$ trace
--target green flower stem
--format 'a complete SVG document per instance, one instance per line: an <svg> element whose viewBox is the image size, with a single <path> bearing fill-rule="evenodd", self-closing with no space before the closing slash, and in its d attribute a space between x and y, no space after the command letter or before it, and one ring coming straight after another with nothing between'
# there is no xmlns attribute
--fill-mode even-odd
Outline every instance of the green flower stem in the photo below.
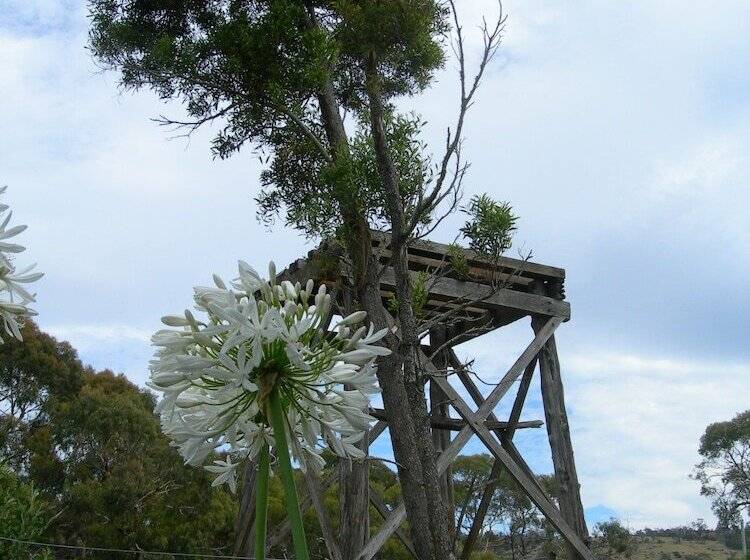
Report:
<svg viewBox="0 0 750 560"><path fill-rule="evenodd" d="M269 449L267 444L264 444L261 449L256 480L256 488L255 539L254 555L257 560L265 560L266 556L267 508L268 510L268 487L270 464Z"/></svg>
<svg viewBox="0 0 750 560"><path fill-rule="evenodd" d="M276 446L276 452L279 463L279 472L285 495L288 517L290 522L296 560L309 560L309 556L294 478L288 447L285 430L284 416L279 396L278 389L273 389L270 394L269 403L271 420Z"/></svg>

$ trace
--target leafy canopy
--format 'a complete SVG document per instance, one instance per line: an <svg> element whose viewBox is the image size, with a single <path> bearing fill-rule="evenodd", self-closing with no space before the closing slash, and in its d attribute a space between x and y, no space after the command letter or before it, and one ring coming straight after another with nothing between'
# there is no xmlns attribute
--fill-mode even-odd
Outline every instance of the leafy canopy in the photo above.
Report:
<svg viewBox="0 0 750 560"><path fill-rule="evenodd" d="M312 236L331 234L338 228L343 205L366 216L373 224L383 219L385 205L376 166L366 107L364 69L369 56L377 57L383 101L421 91L429 84L433 71L444 64L442 38L448 29L446 7L436 0L345 0L323 1L275 0L257 1L93 0L90 5L91 20L90 45L93 55L106 67L121 70L121 84L127 89L150 88L164 99L177 98L186 106L188 120L163 122L192 129L220 118L222 125L212 144L215 155L225 158L250 142L269 165L262 177L263 190L258 197L258 216L267 221L285 212L286 222ZM429 160L418 137L423 123L416 117L397 115L388 105L387 132L401 184L401 195L407 207L429 179ZM355 131L349 150L334 159L324 131L318 97L330 83L340 107L348 112Z"/></svg>
<svg viewBox="0 0 750 560"><path fill-rule="evenodd" d="M712 507L722 523L731 525L741 510L750 510L750 410L735 415L732 420L714 423L708 426L700 441L699 453L704 458L696 465L694 476L701 484L701 493L712 500Z"/></svg>
<svg viewBox="0 0 750 560"><path fill-rule="evenodd" d="M39 493L29 484L23 482L11 471L4 467L0 467L0 537L17 539L21 541L38 541L48 525L51 515L46 505L40 498ZM43 549L33 550L30 546L22 543L0 540L0 558L26 558L30 560L47 560L52 558L51 550Z"/></svg>
<svg viewBox="0 0 750 560"><path fill-rule="evenodd" d="M25 440L36 426L41 426L48 422L51 408L56 401L67 398L77 392L81 386L84 369L73 348L65 342L60 342L40 331L33 321L27 320L21 331L24 341L10 339L0 346L0 464L5 464L19 470L28 468L28 451Z"/></svg>

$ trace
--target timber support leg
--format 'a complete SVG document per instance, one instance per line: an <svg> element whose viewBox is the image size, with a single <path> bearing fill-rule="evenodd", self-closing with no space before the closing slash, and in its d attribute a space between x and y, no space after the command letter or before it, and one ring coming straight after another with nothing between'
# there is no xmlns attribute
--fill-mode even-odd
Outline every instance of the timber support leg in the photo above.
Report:
<svg viewBox="0 0 750 560"><path fill-rule="evenodd" d="M342 560L354 560L366 543L369 537L369 504L370 500L369 489L369 461L352 461L340 460L338 467L339 480L340 518L340 528L339 535L340 551ZM354 295L350 286L341 290L341 311L345 316L356 310L353 300ZM359 445L360 449L367 455L369 447L370 435L366 433Z"/></svg>
<svg viewBox="0 0 750 560"><path fill-rule="evenodd" d="M450 414L449 400L442 389L432 379L429 384L430 406L430 415L433 417L448 418ZM449 511L453 512L455 508L454 503L453 478L452 469L450 466L440 477L441 495ZM450 444L451 440L450 431L433 427L432 432L433 444L438 457ZM446 342L446 330L444 325L440 325L430 331L430 344L433 349L439 348ZM447 350L442 350L432 357L432 361L438 370L445 372L448 366Z"/></svg>
<svg viewBox="0 0 750 560"><path fill-rule="evenodd" d="M369 504L371 499L369 488L369 461L349 461L345 459L340 459L338 467L340 484L339 489L340 505L341 509L340 518L340 550L342 560L354 560L365 545L369 537ZM360 446L366 454L368 447L368 435L364 436Z"/></svg>
<svg viewBox="0 0 750 560"><path fill-rule="evenodd" d="M254 532L255 508L255 484L257 469L257 462L253 460L248 462L244 469L243 476L242 495L238 514L235 527L235 541L233 554L236 556L246 556L250 557L254 555L254 540L253 536Z"/></svg>
<svg viewBox="0 0 750 560"><path fill-rule="evenodd" d="M559 503L562 516L584 542L589 542L589 537L580 496L580 486L576 470L567 414L565 406L563 386L560 374L560 366L554 336L548 339L539 355L539 363L541 378L541 388L547 428L556 479L559 489ZM535 317L532 320L532 327L536 333L544 324L543 319ZM580 557L571 546L569 553L572 559Z"/></svg>

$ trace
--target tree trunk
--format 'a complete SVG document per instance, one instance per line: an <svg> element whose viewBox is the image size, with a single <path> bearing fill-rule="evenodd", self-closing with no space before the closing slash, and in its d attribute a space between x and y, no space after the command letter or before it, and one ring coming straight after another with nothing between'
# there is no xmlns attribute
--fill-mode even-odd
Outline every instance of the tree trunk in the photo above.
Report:
<svg viewBox="0 0 750 560"><path fill-rule="evenodd" d="M480 502L475 515L469 532L465 540L461 556L462 560L468 560L477 543L482 531L484 521L499 483L499 478L502 473L503 467L501 461L495 460L491 469L486 486L484 487Z"/></svg>
<svg viewBox="0 0 750 560"><path fill-rule="evenodd" d="M398 468L399 478L414 546L421 560L437 559L434 553L430 525L431 518L426 498L413 421L403 379L403 365L396 338L392 335L385 341L394 352L390 356L379 358L377 375L389 424L399 428L389 431ZM378 330L390 325L380 296L378 270L379 264L372 254L369 228L363 217L353 212L354 207L346 201L340 201L346 226L349 232L347 249L352 262L359 306L368 313L368 318ZM325 88L318 97L326 131L334 161L348 156L348 142L332 88Z"/></svg>
<svg viewBox="0 0 750 560"><path fill-rule="evenodd" d="M397 293L400 303L399 321L402 337L400 341L392 334L386 341L394 353L379 360L378 378L390 426L397 426L390 433L413 543L421 560L444 560L452 558L452 541L448 513L441 499L424 390L424 379L416 367L418 346L417 327L411 304L411 286L406 263L406 240L402 238L403 210L398 192L397 178L390 158L384 130L382 101L379 95L370 95L376 114L372 117L373 135L378 146L378 170L391 205L390 211L394 241L394 268L398 284ZM357 212L357 202L348 188L334 188L342 213L360 306L368 313L370 321L378 328L389 327L389 322L380 295L379 264L372 254L369 228L365 217ZM328 81L318 94L324 128L327 136L334 165L349 157L348 141L332 84Z"/></svg>

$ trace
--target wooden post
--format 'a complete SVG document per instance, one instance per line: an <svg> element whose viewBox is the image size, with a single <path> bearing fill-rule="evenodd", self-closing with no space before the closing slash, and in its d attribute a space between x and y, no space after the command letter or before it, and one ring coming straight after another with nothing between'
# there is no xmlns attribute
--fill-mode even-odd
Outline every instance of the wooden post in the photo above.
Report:
<svg viewBox="0 0 750 560"><path fill-rule="evenodd" d="M252 557L254 553L253 549L254 545L253 528L255 516L255 482L257 469L257 465L256 461L248 461L243 474L243 491L235 527L235 542L233 555L238 556L245 556Z"/></svg>
<svg viewBox="0 0 750 560"><path fill-rule="evenodd" d="M541 381L541 388L548 435L557 484L559 488L559 504L562 517L576 532L584 542L588 542L589 537L580 496L580 485L577 476L561 377L560 367L554 335L547 340L539 355L539 365ZM539 331L545 323L545 318L534 316L532 320L532 327L535 332ZM570 546L569 552L571 559L580 558L579 554ZM536 291L542 290L544 286L537 286Z"/></svg>
<svg viewBox="0 0 750 560"><path fill-rule="evenodd" d="M445 418L449 417L449 400L443 391L432 379L429 384L430 404L430 416ZM440 486L441 496L445 503L447 508L451 513L455 511L452 468L448 467L440 477ZM438 456L449 447L451 440L450 431L433 427L432 432L433 445ZM446 342L446 329L444 325L440 325L430 330L430 344L432 349L437 349ZM442 372L446 372L448 365L447 350L443 349L431 358L436 368Z"/></svg>
<svg viewBox="0 0 750 560"><path fill-rule="evenodd" d="M339 543L342 560L354 560L365 545L369 537L369 461L360 461L356 462L341 460L338 467L339 478L340 520ZM343 314L348 314L356 310L353 301L353 291L349 286L341 290ZM359 446L367 455L369 446L369 434L365 434Z"/></svg>
<svg viewBox="0 0 750 560"><path fill-rule="evenodd" d="M369 461L349 461L345 459L340 459L338 467L340 482L339 489L341 510L340 517L340 548L342 560L354 560L365 545L369 537ZM369 435L366 433L361 443L360 448L367 453Z"/></svg>
<svg viewBox="0 0 750 560"><path fill-rule="evenodd" d="M747 560L748 558L747 542L746 535L746 530L744 520L744 516L742 512L740 514L741 545L742 543L743 560Z"/></svg>

